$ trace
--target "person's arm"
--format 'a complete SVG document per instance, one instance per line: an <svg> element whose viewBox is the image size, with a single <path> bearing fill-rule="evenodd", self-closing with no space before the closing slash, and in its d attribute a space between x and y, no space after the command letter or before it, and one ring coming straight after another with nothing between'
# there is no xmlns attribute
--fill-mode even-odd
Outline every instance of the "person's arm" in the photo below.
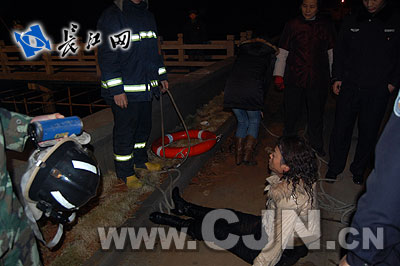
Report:
<svg viewBox="0 0 400 266"><path fill-rule="evenodd" d="M102 34L104 40L98 49L98 60L102 75L102 87L108 89L110 95L114 97L115 103L122 108L126 108L127 104L127 97L124 91L120 59L120 48L114 50L111 46L109 37L122 32L117 11L113 10L113 11L108 10L103 13L98 22L97 28Z"/></svg>
<svg viewBox="0 0 400 266"><path fill-rule="evenodd" d="M165 92L169 89L169 85L167 77L167 71L164 65L163 58L161 50L160 42L158 40L158 44L159 58L159 66L158 70L159 78L161 85L161 92Z"/></svg>
<svg viewBox="0 0 400 266"><path fill-rule="evenodd" d="M328 55L329 65L330 75L332 78L332 73L333 57L333 49L334 48L330 49L327 51Z"/></svg>
<svg viewBox="0 0 400 266"><path fill-rule="evenodd" d="M328 49L327 51L328 55L328 59L330 72L330 77L332 77L333 58L333 49L335 45L335 41L337 37L336 35L337 35L335 27L333 22L329 20L328 22L327 20L327 32L326 30L327 37L327 45Z"/></svg>
<svg viewBox="0 0 400 266"><path fill-rule="evenodd" d="M295 211L283 212L285 217L282 217L282 210L295 210L296 208L295 203L290 200L288 201L284 198L277 203L277 210L275 214L274 225L274 230L273 239L269 234L268 237L268 244L263 249L257 258L254 260L253 265L256 266L272 266L276 264L279 260L283 252L286 247L289 240L293 235L295 229L296 219L298 218ZM271 226L266 224L265 227Z"/></svg>
<svg viewBox="0 0 400 266"><path fill-rule="evenodd" d="M161 46L161 42L159 38L157 39L158 53L158 65L157 63L158 71L158 79L160 80L161 86L161 92L165 93L164 92L169 89L169 85L168 80L167 71L164 64L164 59L162 53ZM157 28L157 27L154 17L151 19L153 20L154 28L158 29ZM158 36L158 32L156 32L157 38Z"/></svg>
<svg viewBox="0 0 400 266"><path fill-rule="evenodd" d="M287 23L285 26L280 39L279 44L279 52L276 57L276 60L273 73L275 86L280 90L284 89L284 81L283 79L285 71L287 58L289 54L290 50L289 48L290 46L292 31L291 23Z"/></svg>
<svg viewBox="0 0 400 266"><path fill-rule="evenodd" d="M396 60L395 66L394 67L390 74L388 88L390 92L393 92L395 89L400 87L400 33L398 32L397 31L395 37L393 41L395 43L394 46L395 48L396 46L395 54L393 55Z"/></svg>
<svg viewBox="0 0 400 266"><path fill-rule="evenodd" d="M340 92L342 82L343 78L344 69L344 64L346 53L346 43L345 45L346 39L345 32L348 30L350 21L349 23L350 18L349 17L344 19L342 26L337 37L333 51L332 77L332 80L334 83L332 87L334 93L338 95Z"/></svg>
<svg viewBox="0 0 400 266"><path fill-rule="evenodd" d="M31 117L22 114L11 112L5 109L0 108L0 120L2 128L3 128L5 144L6 149L22 152L24 148L26 140L28 139L27 130L28 126L32 119Z"/></svg>
<svg viewBox="0 0 400 266"><path fill-rule="evenodd" d="M274 66L273 76L277 76L284 77L285 69L286 65L286 61L289 54L289 51L286 50L282 48L279 48L279 53L276 57L275 68Z"/></svg>
<svg viewBox="0 0 400 266"><path fill-rule="evenodd" d="M6 149L21 152L23 151L26 141L28 138L28 127L29 123L37 121L47 120L51 119L64 118L64 116L58 113L38 116L33 118L19 113L11 112L5 109L0 108L0 122L3 129Z"/></svg>
<svg viewBox="0 0 400 266"><path fill-rule="evenodd" d="M393 113L385 128L376 147L375 168L368 178L366 193L362 196L358 202L357 210L352 221L351 227L357 230L360 234L349 234L346 243L351 244L358 243L355 248L348 251L346 261L351 265L374 265L379 264L384 261L390 265L395 265L391 259L398 262L398 258L395 254L399 244L400 234L399 225L400 227L400 207L399 200L400 182L399 178L400 168L400 139L399 135L400 129L400 118ZM380 235L375 244L370 240L379 235ZM370 229L374 236L372 236L365 231ZM368 248L364 247L368 244ZM373 237L368 239L369 236Z"/></svg>

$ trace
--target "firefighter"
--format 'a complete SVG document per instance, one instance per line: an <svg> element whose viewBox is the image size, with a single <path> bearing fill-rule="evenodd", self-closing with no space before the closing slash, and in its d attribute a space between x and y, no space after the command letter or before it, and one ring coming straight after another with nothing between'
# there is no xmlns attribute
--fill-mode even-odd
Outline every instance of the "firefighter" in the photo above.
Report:
<svg viewBox="0 0 400 266"><path fill-rule="evenodd" d="M98 58L102 76L102 87L101 92L102 96L111 106L114 118L113 141L115 168L117 177L125 183L130 188L140 188L142 184L135 174L134 167L152 170L159 170L161 166L148 162L146 143L150 134L152 122L152 98L160 96L160 85L162 93L168 89L168 84L166 72L158 45L156 24L153 14L147 10L147 2L140 0L116 0L112 5L104 11L98 21L98 29L106 39L99 48Z"/></svg>

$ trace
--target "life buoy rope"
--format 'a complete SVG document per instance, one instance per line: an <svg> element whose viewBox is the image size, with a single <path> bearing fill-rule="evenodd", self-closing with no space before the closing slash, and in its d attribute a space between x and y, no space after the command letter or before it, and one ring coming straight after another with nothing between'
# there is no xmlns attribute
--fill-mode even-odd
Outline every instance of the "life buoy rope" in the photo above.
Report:
<svg viewBox="0 0 400 266"><path fill-rule="evenodd" d="M205 141L198 144L190 146L190 150L188 157L198 155L205 152L209 150L216 144L217 140L217 136L213 133L209 131L203 130L188 130L189 135L190 139L200 139ZM163 147L162 143L163 139L166 146L167 145L175 141L188 138L186 131L181 131L165 135L164 138L160 138L153 143L151 148L154 153L160 157L164 157L163 151ZM186 158L189 148L189 147L170 147L164 146L165 154L165 158Z"/></svg>

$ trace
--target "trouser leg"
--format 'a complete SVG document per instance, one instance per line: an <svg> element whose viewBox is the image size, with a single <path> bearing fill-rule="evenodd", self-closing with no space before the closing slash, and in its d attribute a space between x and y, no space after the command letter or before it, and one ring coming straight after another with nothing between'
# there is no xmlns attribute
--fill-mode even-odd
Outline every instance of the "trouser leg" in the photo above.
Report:
<svg viewBox="0 0 400 266"><path fill-rule="evenodd" d="M139 165L148 162L148 159L146 145L151 132L152 122L152 102L138 102L137 105L138 119L137 121L133 139L134 145L133 156L134 154L134 164Z"/></svg>
<svg viewBox="0 0 400 266"><path fill-rule="evenodd" d="M138 120L135 103L129 103L127 108L121 108L114 103L111 106L114 117L113 140L114 160L115 166L116 176L126 182L126 177L131 176L135 174L134 169L133 151L134 143L134 130L136 126Z"/></svg>
<svg viewBox="0 0 400 266"><path fill-rule="evenodd" d="M230 223L224 219L220 219L215 222L211 218L211 224L207 226L207 216L202 220L196 219L191 226L197 239L213 242L234 254L245 261L251 264L268 242L265 231L262 225L262 220L260 216L257 216L243 213L232 210L223 209L222 211L231 211L231 215L237 217L236 222ZM227 240L229 236L231 241ZM221 218L225 216L222 214ZM213 230L213 233L209 230Z"/></svg>
<svg viewBox="0 0 400 266"><path fill-rule="evenodd" d="M246 135L250 135L257 139L259 130L259 126L261 119L261 111L246 111L248 118L249 122L248 126L247 133Z"/></svg>
<svg viewBox="0 0 400 266"><path fill-rule="evenodd" d="M235 115L237 119L237 123L236 137L241 138L245 138L246 136L249 125L249 120L247 114L245 110L241 109L234 108L232 110Z"/></svg>
<svg viewBox="0 0 400 266"><path fill-rule="evenodd" d="M308 140L313 148L318 151L323 150L323 117L326 100L328 91L328 87L324 87L320 88L307 88L306 92L307 115L308 119L307 134Z"/></svg>
<svg viewBox="0 0 400 266"><path fill-rule="evenodd" d="M358 111L359 100L356 91L350 88L343 88L339 95L337 99L335 117L334 127L332 131L331 136L329 150L330 159L329 164L329 171L336 175L340 174L344 170L346 163L351 143L353 130Z"/></svg>
<svg viewBox="0 0 400 266"><path fill-rule="evenodd" d="M292 135L297 134L297 127L296 129L298 119L299 119L304 101L304 91L302 88L294 87L286 87L284 91L284 130L283 135Z"/></svg>
<svg viewBox="0 0 400 266"><path fill-rule="evenodd" d="M388 94L383 95L381 96L374 93L364 92L361 96L360 110L358 118L358 140L354 159L350 168L351 172L356 176L362 176L364 173L368 165L372 160L373 155L380 127L386 110L388 99Z"/></svg>

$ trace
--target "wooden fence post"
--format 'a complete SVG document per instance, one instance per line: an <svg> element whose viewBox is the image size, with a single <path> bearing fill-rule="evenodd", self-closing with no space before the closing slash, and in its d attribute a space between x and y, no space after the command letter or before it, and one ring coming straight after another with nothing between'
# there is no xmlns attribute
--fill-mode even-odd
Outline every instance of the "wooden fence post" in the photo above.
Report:
<svg viewBox="0 0 400 266"><path fill-rule="evenodd" d="M0 57L2 68L2 72L5 73L10 73L9 67L7 65L8 60L7 55L3 50L3 48L5 45L4 41L2 40L0 40Z"/></svg>
<svg viewBox="0 0 400 266"><path fill-rule="evenodd" d="M252 32L253 31L250 30L246 31L246 36L247 40L250 40L252 37Z"/></svg>
<svg viewBox="0 0 400 266"><path fill-rule="evenodd" d="M178 51L178 61L180 62L184 62L185 56L185 50L183 48L179 48ZM183 45L183 35L182 33L178 33L177 36L178 36L178 40L177 41L178 45Z"/></svg>
<svg viewBox="0 0 400 266"><path fill-rule="evenodd" d="M51 62L52 62L51 56L50 52L44 52L42 57L43 57L46 73L48 75L54 74L54 70Z"/></svg>
<svg viewBox="0 0 400 266"><path fill-rule="evenodd" d="M246 40L247 33L245 32L240 32L240 42L242 42Z"/></svg>
<svg viewBox="0 0 400 266"><path fill-rule="evenodd" d="M235 56L234 55L235 37L234 35L233 35L227 35L227 46L226 44L227 49L226 51L227 53L227 57Z"/></svg>

